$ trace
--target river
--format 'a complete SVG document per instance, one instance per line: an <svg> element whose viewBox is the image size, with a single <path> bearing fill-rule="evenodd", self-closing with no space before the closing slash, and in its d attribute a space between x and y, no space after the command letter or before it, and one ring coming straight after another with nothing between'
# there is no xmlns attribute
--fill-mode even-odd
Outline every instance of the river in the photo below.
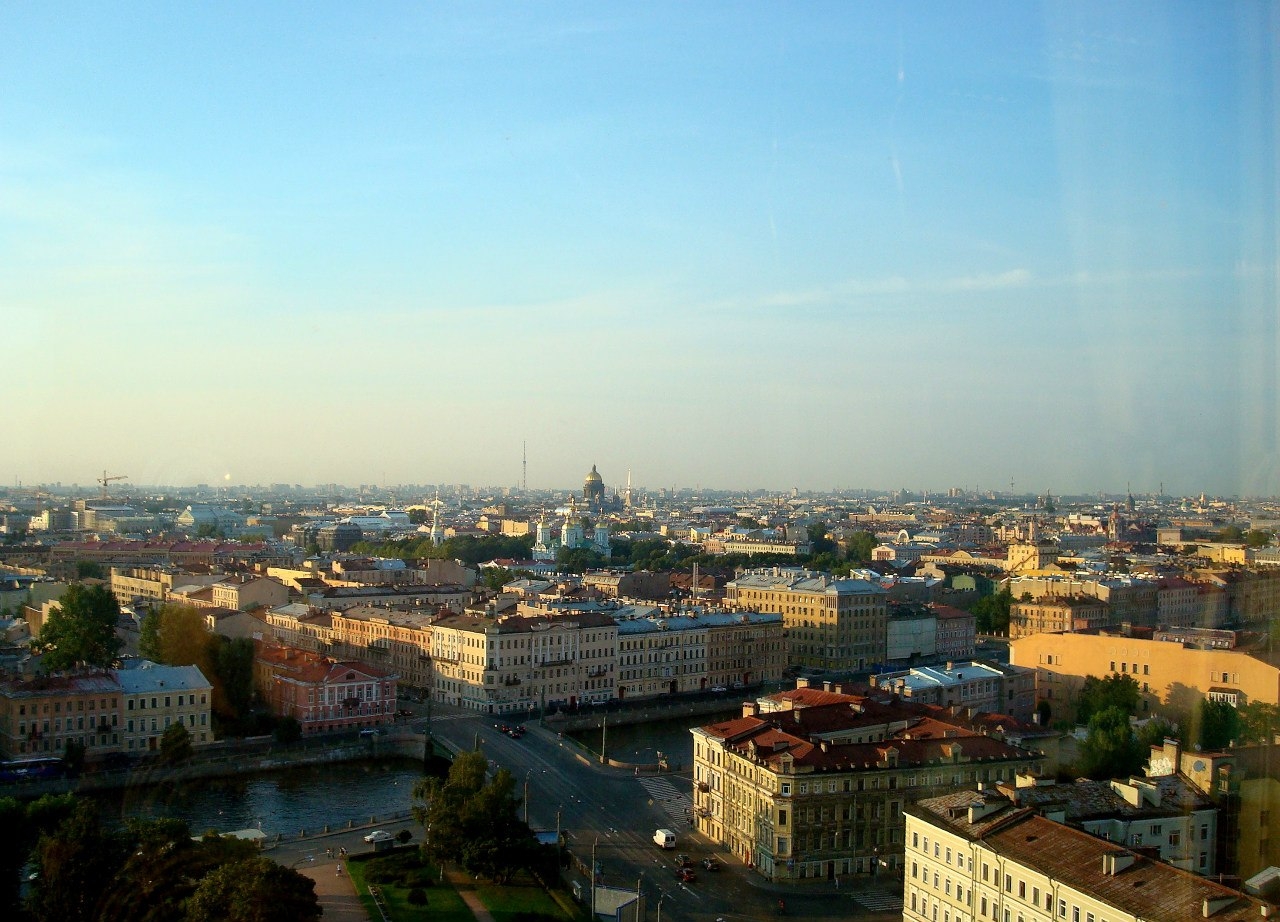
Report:
<svg viewBox="0 0 1280 922"><path fill-rule="evenodd" d="M410 759L373 762L347 762L294 768L259 775L222 779L204 779L184 785L165 784L141 786L95 795L108 821L137 817L167 817L185 820L195 835L211 829L221 832L258 827L268 834L296 835L304 829L346 825L349 820L367 823L372 815L381 817L411 809L413 784L421 777L421 764Z"/></svg>

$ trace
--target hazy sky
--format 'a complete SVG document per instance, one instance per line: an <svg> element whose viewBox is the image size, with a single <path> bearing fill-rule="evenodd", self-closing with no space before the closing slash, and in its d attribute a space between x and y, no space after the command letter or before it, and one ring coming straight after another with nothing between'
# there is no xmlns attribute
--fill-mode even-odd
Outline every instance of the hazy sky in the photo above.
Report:
<svg viewBox="0 0 1280 922"><path fill-rule="evenodd" d="M5 346L0 482L91 482L105 467L138 483L290 482L518 484L526 439L530 487L573 486L594 462L607 482L655 486L991 488L1064 492L1102 490L1280 494L1276 404L1280 12L1269 3L840 3L6 3L0 6L0 328Z"/></svg>

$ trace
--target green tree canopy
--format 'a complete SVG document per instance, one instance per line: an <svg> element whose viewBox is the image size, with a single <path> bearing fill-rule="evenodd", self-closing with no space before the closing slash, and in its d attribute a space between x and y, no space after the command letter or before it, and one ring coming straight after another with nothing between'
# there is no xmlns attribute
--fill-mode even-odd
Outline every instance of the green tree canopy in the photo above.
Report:
<svg viewBox="0 0 1280 922"><path fill-rule="evenodd" d="M186 904L185 922L305 922L321 918L321 908L315 894L312 880L261 855L236 862L222 865L203 878Z"/></svg>
<svg viewBox="0 0 1280 922"><path fill-rule="evenodd" d="M39 639L33 642L33 648L42 653L45 668L49 670L65 670L78 667L109 668L118 660L122 642L115 632L121 611L115 597L102 585L87 586L77 583L68 587L41 628Z"/></svg>
<svg viewBox="0 0 1280 922"><path fill-rule="evenodd" d="M189 761L194 753L189 732L185 725L180 722L175 722L165 729L161 738L161 750L164 760L173 766Z"/></svg>
<svg viewBox="0 0 1280 922"><path fill-rule="evenodd" d="M143 620L140 631L139 650L143 656L156 662L177 666L196 665L209 679L211 651L215 638L207 626L202 612L193 606L169 603L149 613Z"/></svg>
<svg viewBox="0 0 1280 922"><path fill-rule="evenodd" d="M533 866L540 859L536 840L529 828L515 815L519 802L515 795L515 780L507 770L501 768L491 780L486 780L487 761L481 751L460 754L454 761L446 778L425 777L414 788L414 815L426 832L423 849L436 862L457 862L472 873L485 875L496 881L505 882L519 869Z"/></svg>
<svg viewBox="0 0 1280 922"><path fill-rule="evenodd" d="M872 558L872 553L878 542L872 533L865 531L855 531L845 539L845 552L848 559L859 564L869 563Z"/></svg>
<svg viewBox="0 0 1280 922"><path fill-rule="evenodd" d="M1092 676L1087 676L1077 698L1076 720L1078 724L1088 724L1093 715L1109 708L1117 708L1127 716L1133 716L1137 713L1141 697L1140 687L1135 679L1127 674L1114 674L1102 679Z"/></svg>
<svg viewBox="0 0 1280 922"><path fill-rule="evenodd" d="M1270 743L1280 729L1280 707L1259 701L1251 701L1239 707L1238 714L1240 723L1239 738L1241 742Z"/></svg>
<svg viewBox="0 0 1280 922"><path fill-rule="evenodd" d="M1200 701L1197 740L1200 748L1206 750L1215 750L1224 749L1241 736L1242 722L1236 708L1226 702L1204 699Z"/></svg>
<svg viewBox="0 0 1280 922"><path fill-rule="evenodd" d="M1008 632L1012 599L1011 590L1006 586L993 594L981 597L970 608L975 617L975 628L978 633L987 634L1004 634Z"/></svg>
<svg viewBox="0 0 1280 922"><path fill-rule="evenodd" d="M1119 708L1111 706L1093 715L1089 722L1088 733L1079 750L1078 770L1081 775L1096 780L1129 776L1140 771L1147 760L1148 750L1137 737L1129 721L1129 715Z"/></svg>

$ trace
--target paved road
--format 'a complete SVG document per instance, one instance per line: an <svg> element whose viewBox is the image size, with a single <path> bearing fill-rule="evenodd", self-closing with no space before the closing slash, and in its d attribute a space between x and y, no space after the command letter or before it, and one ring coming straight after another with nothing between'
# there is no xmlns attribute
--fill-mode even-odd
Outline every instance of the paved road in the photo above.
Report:
<svg viewBox="0 0 1280 922"><path fill-rule="evenodd" d="M436 705L432 729L434 735L466 751L478 742L493 766L508 768L520 786L528 785L529 823L536 829L555 830L558 823L575 855L589 868L593 851L605 885L644 893L647 919L656 919L658 899L662 899L661 918L673 922L710 922L720 917L730 922L745 922L775 915L778 898L785 899L787 916L820 922L861 918L882 920L901 919L901 883L863 876L844 878L839 889L829 882L780 887L769 884L691 829L689 821L691 783L689 772L644 776L581 759L579 747L530 721L526 736L516 741L494 728L495 717ZM714 873L697 869L698 880L686 886L675 879L674 854L686 853L697 862L710 855L719 859L723 869ZM678 849L663 851L651 842L654 828L672 828L680 836Z"/></svg>

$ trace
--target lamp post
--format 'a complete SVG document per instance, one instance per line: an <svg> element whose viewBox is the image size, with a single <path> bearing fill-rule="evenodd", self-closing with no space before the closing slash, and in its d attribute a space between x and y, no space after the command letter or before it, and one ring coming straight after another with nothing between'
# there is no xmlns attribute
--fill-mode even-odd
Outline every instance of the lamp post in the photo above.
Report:
<svg viewBox="0 0 1280 922"><path fill-rule="evenodd" d="M661 905L666 896L665 892L660 890L657 905L657 922L661 922Z"/></svg>
<svg viewBox="0 0 1280 922"><path fill-rule="evenodd" d="M595 922L596 916L596 883L597 874L596 853L599 839L598 835L593 842L592 851L591 874L591 916L592 922Z"/></svg>
<svg viewBox="0 0 1280 922"><path fill-rule="evenodd" d="M527 827L529 821L529 780L532 769L528 769L524 783L524 821Z"/></svg>

